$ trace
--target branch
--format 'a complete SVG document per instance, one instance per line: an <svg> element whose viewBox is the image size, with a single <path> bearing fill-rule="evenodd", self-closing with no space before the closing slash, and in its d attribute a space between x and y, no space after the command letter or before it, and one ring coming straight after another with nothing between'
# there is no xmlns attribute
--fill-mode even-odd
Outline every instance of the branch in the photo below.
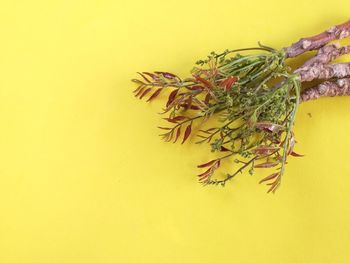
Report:
<svg viewBox="0 0 350 263"><path fill-rule="evenodd" d="M350 63L340 63L336 64L317 64L312 66L305 69L301 69L296 71L300 76L300 78L301 82L310 81L317 79L321 79L342 78L349 77L350 75Z"/></svg>
<svg viewBox="0 0 350 263"><path fill-rule="evenodd" d="M287 58L292 58L304 53L308 51L319 49L327 44L331 41L344 38L350 36L350 20L342 24L332 27L324 32L314 36L306 38L302 38L297 42L288 47L284 48Z"/></svg>
<svg viewBox="0 0 350 263"><path fill-rule="evenodd" d="M342 78L344 79L340 79L333 81L326 81L314 87L305 90L301 93L300 98L300 102L303 102L320 98L320 97L324 97L345 96L350 95L350 78Z"/></svg>
<svg viewBox="0 0 350 263"><path fill-rule="evenodd" d="M327 64L339 57L344 55L350 53L350 45L348 46L340 47L338 42L337 44L333 44L325 46L319 49L317 55L311 58L304 63L296 72L308 69L308 68L317 64Z"/></svg>

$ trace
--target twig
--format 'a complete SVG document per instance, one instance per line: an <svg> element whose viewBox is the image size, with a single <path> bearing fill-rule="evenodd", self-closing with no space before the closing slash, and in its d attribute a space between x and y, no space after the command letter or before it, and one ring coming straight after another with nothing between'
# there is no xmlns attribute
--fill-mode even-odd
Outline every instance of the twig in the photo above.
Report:
<svg viewBox="0 0 350 263"><path fill-rule="evenodd" d="M307 89L301 93L301 102L317 99L321 97L325 97L342 96L350 95L350 78L342 78L344 79L340 79L333 81L326 81L314 87Z"/></svg>
<svg viewBox="0 0 350 263"><path fill-rule="evenodd" d="M318 49L329 43L331 41L344 38L350 35L350 20L344 23L330 28L324 32L317 35L311 36L313 37L302 38L297 42L288 47L284 48L285 53L287 58L292 58L297 56L305 52Z"/></svg>

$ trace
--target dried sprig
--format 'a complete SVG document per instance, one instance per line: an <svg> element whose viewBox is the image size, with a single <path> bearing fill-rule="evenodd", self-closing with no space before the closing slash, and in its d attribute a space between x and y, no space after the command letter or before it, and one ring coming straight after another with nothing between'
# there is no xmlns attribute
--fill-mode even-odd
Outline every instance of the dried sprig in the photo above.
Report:
<svg viewBox="0 0 350 263"><path fill-rule="evenodd" d="M198 60L189 77L183 79L174 74L166 72L141 72L139 79L132 80L139 85L135 91L135 96L141 99L148 97L147 101L153 101L164 89L169 90L169 95L162 113L168 115L164 120L168 122L168 127L158 127L166 132L160 135L166 141L179 142L183 143L188 140L195 125L200 125L211 119L219 119L220 124L206 129L199 130L197 143L206 143L210 144L212 152L217 152L223 156L197 166L205 171L198 175L199 181L205 185L224 185L235 176L248 168L251 175L255 169L274 169L270 175L262 179L259 183L266 183L269 187L268 192L274 192L280 186L288 156L299 157L303 156L294 152L295 140L293 129L296 114L299 104L304 101L322 96L327 96L326 92L320 96L320 86L306 91L301 91L302 82L321 78L348 77L347 64L335 65L328 64L335 58L350 52L349 47L325 46L330 40L347 36L350 32L350 21L313 37L302 39L290 47L279 50L259 44L258 47L233 50L227 50L219 54L212 51L206 59ZM307 51L319 49L316 56L307 62L300 68L293 72L286 63L286 59L294 57ZM223 178L213 177L223 160L234 159L234 170ZM345 78L336 82L329 82L327 91L331 90L330 95L348 95L350 89L348 85L340 91L337 90L340 82L348 84Z"/></svg>

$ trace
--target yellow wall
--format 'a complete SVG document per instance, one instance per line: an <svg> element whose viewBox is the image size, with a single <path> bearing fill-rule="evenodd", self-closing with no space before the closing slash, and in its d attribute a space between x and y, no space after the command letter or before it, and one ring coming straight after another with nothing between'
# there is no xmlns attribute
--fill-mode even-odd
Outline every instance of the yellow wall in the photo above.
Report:
<svg viewBox="0 0 350 263"><path fill-rule="evenodd" d="M267 188L257 184L264 174L258 173L252 177L246 174L238 176L225 187L203 187L197 182L195 166L211 158L208 147L189 144L183 146L163 143L158 136L160 103L146 104L135 99L130 92L136 87L129 81L139 70L165 70L183 75L188 73L194 62L211 51L255 45L257 41L279 48L288 45L300 37L316 33L349 18L350 1L346 0L295 1L251 0L186 1L182 0L91 1L53 0L14 1L1 1L0 11L0 263L77 263L142 262L183 263L228 262L241 263L350 262L350 170L349 163L350 135L350 98L324 99L302 105L298 113L295 131L298 140L297 151L307 156L300 159L290 159L282 185L275 195L266 194Z"/></svg>

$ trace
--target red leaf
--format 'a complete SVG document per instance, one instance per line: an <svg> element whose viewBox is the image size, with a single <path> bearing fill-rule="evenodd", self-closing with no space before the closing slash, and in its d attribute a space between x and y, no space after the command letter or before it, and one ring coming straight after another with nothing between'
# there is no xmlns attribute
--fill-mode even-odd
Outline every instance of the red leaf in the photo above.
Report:
<svg viewBox="0 0 350 263"><path fill-rule="evenodd" d="M170 142L172 140L174 133L174 132L172 129L169 133L168 137L166 141L166 142Z"/></svg>
<svg viewBox="0 0 350 263"><path fill-rule="evenodd" d="M186 128L183 139L182 144L187 140L191 133L191 128L192 124L189 124Z"/></svg>
<svg viewBox="0 0 350 263"><path fill-rule="evenodd" d="M192 105L192 97L189 97L185 102L185 107L184 107L186 110L190 108Z"/></svg>
<svg viewBox="0 0 350 263"><path fill-rule="evenodd" d="M191 86L193 87L189 87L189 89L194 91L197 90L201 90L202 92L203 88L202 86Z"/></svg>
<svg viewBox="0 0 350 263"><path fill-rule="evenodd" d="M198 76L194 76L197 81L201 83L206 87L210 89L212 88L212 85L209 81Z"/></svg>
<svg viewBox="0 0 350 263"><path fill-rule="evenodd" d="M211 175L213 171L212 170L210 167L209 169L204 172L203 173L198 175L198 177L202 177L199 179L202 180L207 177Z"/></svg>
<svg viewBox="0 0 350 263"><path fill-rule="evenodd" d="M191 105L190 109L194 110L198 110L201 108L197 107L199 106Z"/></svg>
<svg viewBox="0 0 350 263"><path fill-rule="evenodd" d="M136 93L144 86L142 85L138 86L133 92L134 93Z"/></svg>
<svg viewBox="0 0 350 263"><path fill-rule="evenodd" d="M158 80L158 77L154 74L147 72L141 72L146 75L147 75L153 79L154 80Z"/></svg>
<svg viewBox="0 0 350 263"><path fill-rule="evenodd" d="M275 132L279 131L284 130L284 127L278 124L276 124L269 122L258 122L257 124L256 122L256 127L261 130L271 132Z"/></svg>
<svg viewBox="0 0 350 263"><path fill-rule="evenodd" d="M151 95L147 101L148 102L156 98L160 93L162 89L163 88L160 88L158 89Z"/></svg>
<svg viewBox="0 0 350 263"><path fill-rule="evenodd" d="M207 106L208 105L211 97L212 96L208 93L205 97L204 102Z"/></svg>
<svg viewBox="0 0 350 263"><path fill-rule="evenodd" d="M278 147L268 146L259 146L252 150L255 154L262 155L268 154L276 151L280 149Z"/></svg>
<svg viewBox="0 0 350 263"><path fill-rule="evenodd" d="M137 97L144 91L144 87L142 87L135 95L135 97Z"/></svg>
<svg viewBox="0 0 350 263"><path fill-rule="evenodd" d="M211 168L216 169L220 167L220 158L216 164L215 162L215 165Z"/></svg>
<svg viewBox="0 0 350 263"><path fill-rule="evenodd" d="M293 151L290 153L291 156L296 157L303 157L304 155L299 154Z"/></svg>
<svg viewBox="0 0 350 263"><path fill-rule="evenodd" d="M134 79L130 80L140 85L145 85L145 83L137 79Z"/></svg>
<svg viewBox="0 0 350 263"><path fill-rule="evenodd" d="M229 76L229 77L223 80L220 84L221 87L225 88L226 92L227 91L231 90L232 86L236 81L237 83L238 77L234 76Z"/></svg>
<svg viewBox="0 0 350 263"><path fill-rule="evenodd" d="M168 100L166 104L166 107L168 107L174 100L176 96L179 91L179 89L175 89L177 90L173 90L170 94Z"/></svg>
<svg viewBox="0 0 350 263"><path fill-rule="evenodd" d="M278 161L282 161L283 160L283 156L279 155L275 157L275 160Z"/></svg>
<svg viewBox="0 0 350 263"><path fill-rule="evenodd" d="M220 160L215 160L214 165L207 170L203 173L197 176L199 176L201 178L198 180L202 181L204 180L213 174L213 173L220 165Z"/></svg>
<svg viewBox="0 0 350 263"><path fill-rule="evenodd" d="M178 139L181 133L181 128L180 126L177 130L174 142L172 143L175 143Z"/></svg>
<svg viewBox="0 0 350 263"><path fill-rule="evenodd" d="M164 118L162 119L169 121L167 122L175 123L179 123L177 122L182 121L188 118L184 116L177 116L173 118Z"/></svg>
<svg viewBox="0 0 350 263"><path fill-rule="evenodd" d="M187 117L183 116L177 116L172 119L172 120L177 122L187 119Z"/></svg>
<svg viewBox="0 0 350 263"><path fill-rule="evenodd" d="M202 168L210 166L219 160L217 159L213 160L212 160L208 162L197 166L198 168Z"/></svg>
<svg viewBox="0 0 350 263"><path fill-rule="evenodd" d="M159 74L168 79L172 79L177 78L177 76L173 74L168 72L163 72L157 71L154 73Z"/></svg>
<svg viewBox="0 0 350 263"><path fill-rule="evenodd" d="M274 167L278 165L278 163L274 162L267 162L263 163L254 165L254 168L269 168Z"/></svg>
<svg viewBox="0 0 350 263"><path fill-rule="evenodd" d="M195 105L191 105L189 108L187 104L180 104L180 106L186 109L187 110L188 109L197 110L201 109L197 106Z"/></svg>
<svg viewBox="0 0 350 263"><path fill-rule="evenodd" d="M167 127L157 127L160 129L167 130L171 130L173 128Z"/></svg>
<svg viewBox="0 0 350 263"><path fill-rule="evenodd" d="M259 181L259 185L260 184L266 181L273 179L279 175L279 173L274 173L266 177Z"/></svg>
<svg viewBox="0 0 350 263"><path fill-rule="evenodd" d="M142 94L139 99L141 99L152 89L150 88L149 88L145 90Z"/></svg>
<svg viewBox="0 0 350 263"><path fill-rule="evenodd" d="M221 152L225 152L230 151L230 150L223 146L221 146L220 150Z"/></svg>
<svg viewBox="0 0 350 263"><path fill-rule="evenodd" d="M142 73L138 72L137 72L146 82L150 83L150 82Z"/></svg>
<svg viewBox="0 0 350 263"><path fill-rule="evenodd" d="M172 123L177 123L174 121L170 118L162 118L165 120Z"/></svg>
<svg viewBox="0 0 350 263"><path fill-rule="evenodd" d="M277 184L275 182L271 184L267 184L270 185L271 185L271 186L267 192L268 193L270 193L272 191L273 194L275 192L277 188Z"/></svg>

